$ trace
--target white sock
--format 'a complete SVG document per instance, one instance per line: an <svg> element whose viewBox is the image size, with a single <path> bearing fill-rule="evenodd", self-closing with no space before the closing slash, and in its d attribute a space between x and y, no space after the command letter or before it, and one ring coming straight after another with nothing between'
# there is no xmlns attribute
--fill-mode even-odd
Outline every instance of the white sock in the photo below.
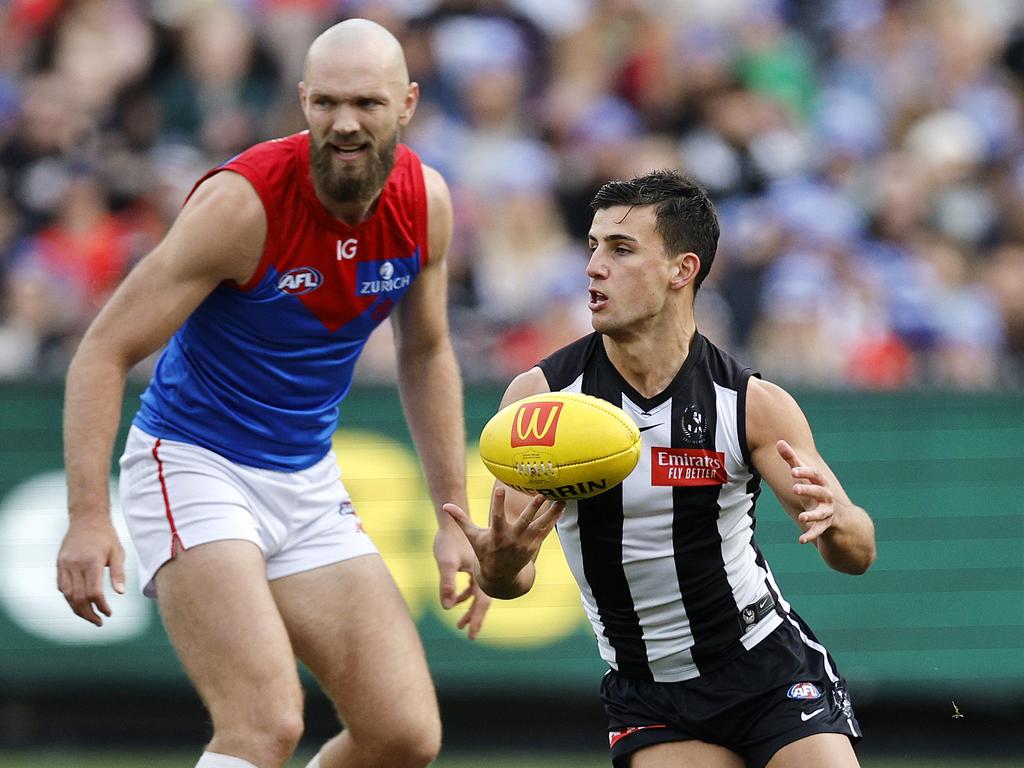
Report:
<svg viewBox="0 0 1024 768"><path fill-rule="evenodd" d="M194 768L258 768L253 764L240 758L211 752L204 752Z"/></svg>
<svg viewBox="0 0 1024 768"><path fill-rule="evenodd" d="M318 752L313 758L306 766L305 768L321 768L320 758L320 754Z"/></svg>

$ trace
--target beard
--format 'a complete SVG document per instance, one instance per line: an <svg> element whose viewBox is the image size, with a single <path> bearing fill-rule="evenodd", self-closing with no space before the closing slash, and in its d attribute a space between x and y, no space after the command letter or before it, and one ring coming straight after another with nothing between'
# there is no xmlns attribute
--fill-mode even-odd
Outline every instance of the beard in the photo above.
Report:
<svg viewBox="0 0 1024 768"><path fill-rule="evenodd" d="M394 164L397 145L399 141L399 132L397 128L392 136L379 145L370 145L366 158L367 162L364 171L349 166L337 171L334 164L334 150L326 140L320 145L311 137L310 146L311 171L316 187L334 202L341 203L361 203L370 201L380 193Z"/></svg>

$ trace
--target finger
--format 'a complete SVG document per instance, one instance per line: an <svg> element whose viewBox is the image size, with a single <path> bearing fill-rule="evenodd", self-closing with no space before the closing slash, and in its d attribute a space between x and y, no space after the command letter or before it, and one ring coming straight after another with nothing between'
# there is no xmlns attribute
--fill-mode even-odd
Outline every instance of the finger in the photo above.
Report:
<svg viewBox="0 0 1024 768"><path fill-rule="evenodd" d="M438 559L439 585L439 596L442 607L447 609L454 605L454 597L456 589L456 564L449 562L443 562Z"/></svg>
<svg viewBox="0 0 1024 768"><path fill-rule="evenodd" d="M58 566L57 571L57 588L67 601L70 602L71 596L71 580L67 569Z"/></svg>
<svg viewBox="0 0 1024 768"><path fill-rule="evenodd" d="M468 631L467 635L470 640L474 640L478 635L482 628L486 614L492 602L492 598L477 587L476 594L468 612L464 618L468 627Z"/></svg>
<svg viewBox="0 0 1024 768"><path fill-rule="evenodd" d="M454 596L456 588L455 583L455 568L439 567L439 576L440 582L439 586L440 592L440 600L442 607L447 610L454 605Z"/></svg>
<svg viewBox="0 0 1024 768"><path fill-rule="evenodd" d="M472 545L474 537L479 535L483 529L477 527L468 514L457 505L450 503L443 504L441 509L450 516L462 530Z"/></svg>
<svg viewBox="0 0 1024 768"><path fill-rule="evenodd" d="M86 571L85 578L85 595L87 600L98 608L98 610L106 616L111 616L111 610L107 602L103 585L104 571L104 567L91 567Z"/></svg>
<svg viewBox="0 0 1024 768"><path fill-rule="evenodd" d="M817 502L823 504L829 504L833 502L833 495L829 489L821 485L801 484L797 484L793 486L793 492L797 495Z"/></svg>
<svg viewBox="0 0 1024 768"><path fill-rule="evenodd" d="M555 501L548 504L535 519L530 527L532 531L546 535L557 523L565 509L565 501Z"/></svg>
<svg viewBox="0 0 1024 768"><path fill-rule="evenodd" d="M123 546L117 545L111 555L110 562L110 578L112 587L114 591L120 594L125 594L125 556Z"/></svg>
<svg viewBox="0 0 1024 768"><path fill-rule="evenodd" d="M791 473L794 478L806 480L817 485L824 485L823 477L817 468L808 466L798 466L791 469Z"/></svg>
<svg viewBox="0 0 1024 768"><path fill-rule="evenodd" d="M79 569L70 569L71 585L71 596L69 602L75 614L97 626L102 626L103 620L93 609L92 603L86 597L85 577Z"/></svg>
<svg viewBox="0 0 1024 768"><path fill-rule="evenodd" d="M543 495L538 494L534 496L523 510L513 526L514 533L520 534L526 530L534 520L540 509L547 500Z"/></svg>
<svg viewBox="0 0 1024 768"><path fill-rule="evenodd" d="M461 603L468 599L473 594L474 590L474 586L472 581L465 589L454 598L453 606Z"/></svg>
<svg viewBox="0 0 1024 768"><path fill-rule="evenodd" d="M792 447L784 440L778 440L776 444L777 450L779 454L787 463L791 468L795 468L801 466L801 461Z"/></svg>
<svg viewBox="0 0 1024 768"><path fill-rule="evenodd" d="M814 541L820 537L830 526L825 520L812 525L800 536L798 540L800 544L805 544Z"/></svg>
<svg viewBox="0 0 1024 768"><path fill-rule="evenodd" d="M506 489L502 486L496 485L492 494L489 515L489 520L492 531L497 535L503 533L506 528L505 507Z"/></svg>

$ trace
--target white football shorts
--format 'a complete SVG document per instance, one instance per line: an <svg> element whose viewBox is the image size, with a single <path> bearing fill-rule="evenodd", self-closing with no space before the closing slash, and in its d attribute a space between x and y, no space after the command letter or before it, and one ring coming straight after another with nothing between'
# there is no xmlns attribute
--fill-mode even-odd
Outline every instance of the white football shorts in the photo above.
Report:
<svg viewBox="0 0 1024 768"><path fill-rule="evenodd" d="M268 581L378 551L363 528L340 477L335 454L331 452L313 466L293 473L239 465L209 450L191 444L159 439L132 425L121 460L119 489L121 508L139 558L140 579L145 596L156 597L154 577L159 568L174 556L176 540L180 550L218 540L239 539L253 542L263 551Z"/></svg>

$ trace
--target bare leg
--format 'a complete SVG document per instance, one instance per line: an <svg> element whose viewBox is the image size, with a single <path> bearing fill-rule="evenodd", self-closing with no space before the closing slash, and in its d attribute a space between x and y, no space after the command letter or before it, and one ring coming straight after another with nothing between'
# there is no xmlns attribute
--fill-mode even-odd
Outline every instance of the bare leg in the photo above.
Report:
<svg viewBox="0 0 1024 768"><path fill-rule="evenodd" d="M817 766L829 766L829 768L859 768L859 764L851 743L845 735L833 733L823 733L809 736L789 744L778 751L768 764L768 768L813 768Z"/></svg>
<svg viewBox="0 0 1024 768"><path fill-rule="evenodd" d="M721 746L694 740L653 745L643 748L633 754L630 764L631 768L744 768L744 762L741 756Z"/></svg>
<svg viewBox="0 0 1024 768"><path fill-rule="evenodd" d="M421 643L406 605L379 555L367 555L272 581L271 587L295 649L334 702L345 725L344 732L324 746L319 757L322 768L419 768L430 763L440 750L441 727L436 697Z"/></svg>
<svg viewBox="0 0 1024 768"><path fill-rule="evenodd" d="M165 626L184 667L213 718L214 734L208 751L242 758L261 768L277 768L289 759L302 733L302 695L292 648L266 579L264 559L257 546L247 541L228 540L206 543L181 552L158 571L156 581L160 607Z"/></svg>

